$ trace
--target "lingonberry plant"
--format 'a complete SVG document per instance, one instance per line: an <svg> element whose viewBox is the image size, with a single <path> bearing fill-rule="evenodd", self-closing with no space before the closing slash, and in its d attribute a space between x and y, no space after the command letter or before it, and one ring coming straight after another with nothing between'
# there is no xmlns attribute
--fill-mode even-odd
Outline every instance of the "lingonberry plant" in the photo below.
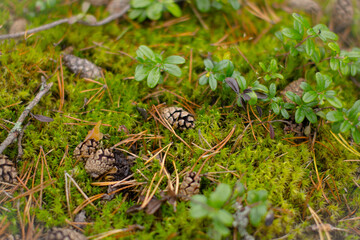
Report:
<svg viewBox="0 0 360 240"><path fill-rule="evenodd" d="M157 20L161 18L163 12L166 11L170 12L173 16L178 17L182 16L182 12L180 8L174 1L175 0L132 0L131 2L131 6L132 8L128 16L132 19L138 19L139 22L141 22L148 18L152 20Z"/></svg>
<svg viewBox="0 0 360 240"><path fill-rule="evenodd" d="M154 53L148 46L141 45L136 52L137 56L136 58L139 63L135 70L135 80L140 81L147 79L147 85L151 88L155 87L159 83L161 83L163 78L162 75L163 72L166 72L179 78L182 74L181 69L176 65L185 63L185 59L179 56L173 55L168 57L164 59L161 54Z"/></svg>
<svg viewBox="0 0 360 240"><path fill-rule="evenodd" d="M198 9L202 12L208 12L212 9L210 8L214 8L218 10L222 9L225 4L226 6L226 3L230 4L232 8L236 10L240 8L240 2L237 0L229 0L225 1L213 0L195 0L195 3Z"/></svg>

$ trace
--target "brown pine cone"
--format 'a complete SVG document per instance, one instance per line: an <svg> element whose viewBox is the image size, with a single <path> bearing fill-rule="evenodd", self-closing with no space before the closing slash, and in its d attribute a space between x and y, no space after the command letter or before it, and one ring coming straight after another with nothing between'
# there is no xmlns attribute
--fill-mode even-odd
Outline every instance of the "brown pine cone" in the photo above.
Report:
<svg viewBox="0 0 360 240"><path fill-rule="evenodd" d="M97 150L99 147L99 142L93 139L88 139L87 141L83 142L82 142L77 146L76 147L73 154L76 159L82 161L86 161L91 155L95 154Z"/></svg>
<svg viewBox="0 0 360 240"><path fill-rule="evenodd" d="M14 166L13 165L12 161L9 160L7 156L3 155L0 155L0 182L5 182L13 184L17 183L17 172Z"/></svg>
<svg viewBox="0 0 360 240"><path fill-rule="evenodd" d="M334 5L332 15L332 23L334 28L334 32L336 33L340 33L344 31L347 28L352 25L353 21L354 13L353 5L351 0L337 0Z"/></svg>
<svg viewBox="0 0 360 240"><path fill-rule="evenodd" d="M60 228L54 227L47 233L44 239L47 240L86 240L87 238L82 234L74 230L66 228Z"/></svg>
<svg viewBox="0 0 360 240"><path fill-rule="evenodd" d="M193 115L181 108L177 107L167 107L162 109L161 110L161 114L172 126L175 129L185 130L190 128L194 128L195 126L195 120Z"/></svg>
<svg viewBox="0 0 360 240"><path fill-rule="evenodd" d="M127 177L132 174L131 168L133 164L134 157L125 155L120 151L115 149L113 152L115 157L116 161L113 168L108 172L107 173L105 179L107 181L119 181Z"/></svg>
<svg viewBox="0 0 360 240"><path fill-rule="evenodd" d="M92 79L101 78L101 68L97 66L91 62L86 59L80 58L70 54L63 54L63 57L64 63L70 70L76 74L80 74L80 77L84 78L88 78Z"/></svg>
<svg viewBox="0 0 360 240"><path fill-rule="evenodd" d="M307 81L303 78L299 78L298 80L292 82L285 87L283 91L281 91L281 95L283 96L284 101L290 103L294 103L286 96L286 92L289 91L293 92L294 93L300 97L302 97L303 91L304 90L300 87L301 83Z"/></svg>
<svg viewBox="0 0 360 240"><path fill-rule="evenodd" d="M116 161L114 155L110 149L104 149L106 150L98 149L95 154L91 155L89 159L87 161L85 167L86 172L92 177L94 178L98 178L100 176L104 174L113 168Z"/></svg>
<svg viewBox="0 0 360 240"><path fill-rule="evenodd" d="M318 15L322 13L322 11L318 3L312 0L289 0L288 2L288 6L293 9L303 11L313 16Z"/></svg>
<svg viewBox="0 0 360 240"><path fill-rule="evenodd" d="M199 193L201 176L196 177L196 172L189 172L184 176L183 181L180 187L179 192L180 198L185 201L185 200L189 200L192 196L197 194Z"/></svg>

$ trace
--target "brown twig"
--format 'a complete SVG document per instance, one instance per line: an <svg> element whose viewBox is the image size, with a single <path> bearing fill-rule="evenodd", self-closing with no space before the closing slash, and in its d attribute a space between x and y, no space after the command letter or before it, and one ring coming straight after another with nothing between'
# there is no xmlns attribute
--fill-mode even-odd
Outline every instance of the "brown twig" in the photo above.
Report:
<svg viewBox="0 0 360 240"><path fill-rule="evenodd" d="M31 34L50 29L56 26L66 23L70 25L73 24L74 20L76 20L76 16L72 17L58 20L51 23L40 26L26 31L10 34L0 35L0 40L16 38ZM82 20L75 21L78 23L83 25L92 26L99 26L104 25L122 16L130 9L130 5L126 5L122 10L122 11L115 13L104 19L100 21L94 23L90 23Z"/></svg>
<svg viewBox="0 0 360 240"><path fill-rule="evenodd" d="M20 160L21 159L23 155L22 140L23 137L26 129L30 124L30 121L26 123L26 124L20 132L19 136L18 137L18 151L17 160Z"/></svg>
<svg viewBox="0 0 360 240"><path fill-rule="evenodd" d="M6 139L1 143L0 148L0 154L10 145L21 132L22 128L22 125L24 121L29 114L32 109L37 105L42 97L49 91L53 84L53 83L46 84L45 78L43 76L42 78L42 82L40 90L33 100L30 103L25 109L22 113L12 129L9 133Z"/></svg>

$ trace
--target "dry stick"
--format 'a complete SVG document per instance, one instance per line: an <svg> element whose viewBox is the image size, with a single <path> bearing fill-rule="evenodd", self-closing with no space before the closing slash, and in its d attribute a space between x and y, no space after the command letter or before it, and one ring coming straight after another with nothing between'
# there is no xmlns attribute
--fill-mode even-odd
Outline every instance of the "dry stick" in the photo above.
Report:
<svg viewBox="0 0 360 240"><path fill-rule="evenodd" d="M23 154L22 141L22 139L24 135L24 133L26 129L30 124L30 120L23 128L20 133L18 137L18 154L16 159L18 160L22 158Z"/></svg>
<svg viewBox="0 0 360 240"><path fill-rule="evenodd" d="M21 37L25 35L31 34L49 29L62 24L67 23L71 25L73 21L76 16L72 17L58 20L54 22L47 24L25 31L12 34L10 34L0 35L0 40L16 38ZM111 15L108 17L98 22L92 23L80 20L76 22L78 23L89 26L100 26L108 23L122 16L129 10L130 6L131 5L127 5L121 11Z"/></svg>
<svg viewBox="0 0 360 240"><path fill-rule="evenodd" d="M202 18L198 11L196 9L191 3L190 6L192 10L202 26L203 26L204 29L208 31L209 29L209 28Z"/></svg>
<svg viewBox="0 0 360 240"><path fill-rule="evenodd" d="M46 84L46 82L42 76L42 82L41 86L40 91L25 109L22 113L12 129L9 133L6 139L1 143L0 148L0 154L10 145L21 132L22 128L22 125L25 119L29 114L32 109L37 105L42 97L49 91L53 84L53 83Z"/></svg>

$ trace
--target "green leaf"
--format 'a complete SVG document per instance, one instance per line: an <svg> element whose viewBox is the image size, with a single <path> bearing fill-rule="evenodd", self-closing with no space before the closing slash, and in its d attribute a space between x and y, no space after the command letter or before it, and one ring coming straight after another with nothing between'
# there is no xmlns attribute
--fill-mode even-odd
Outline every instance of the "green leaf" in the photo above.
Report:
<svg viewBox="0 0 360 240"><path fill-rule="evenodd" d="M164 64L164 70L170 74L176 76L176 77L180 77L182 74L181 70L177 65L171 64Z"/></svg>
<svg viewBox="0 0 360 240"><path fill-rule="evenodd" d="M229 60L223 60L215 64L215 67L213 69L214 72L218 72L226 68L227 66L228 68Z"/></svg>
<svg viewBox="0 0 360 240"><path fill-rule="evenodd" d="M131 6L134 8L144 8L150 5L153 1L151 0L132 0L131 2Z"/></svg>
<svg viewBox="0 0 360 240"><path fill-rule="evenodd" d="M317 117L315 113L312 108L307 108L309 107L305 108L304 109L305 115L308 120L312 123L316 123L317 121Z"/></svg>
<svg viewBox="0 0 360 240"><path fill-rule="evenodd" d="M331 58L330 61L330 67L333 71L337 71L339 68L339 63L340 65L339 59L335 58Z"/></svg>
<svg viewBox="0 0 360 240"><path fill-rule="evenodd" d="M292 28L285 28L282 30L282 34L286 36L291 39L298 40L302 40L302 36L299 32Z"/></svg>
<svg viewBox="0 0 360 240"><path fill-rule="evenodd" d="M167 57L164 61L164 63L171 64L183 64L185 63L185 59L179 56L174 55Z"/></svg>
<svg viewBox="0 0 360 240"><path fill-rule="evenodd" d="M236 78L238 82L240 88L243 92L248 86L246 80L243 76L238 76L240 77Z"/></svg>
<svg viewBox="0 0 360 240"><path fill-rule="evenodd" d="M233 9L238 10L239 9L241 5L239 1L240 0L228 0L228 1L233 8Z"/></svg>
<svg viewBox="0 0 360 240"><path fill-rule="evenodd" d="M358 128L354 127L352 129L352 136L355 142L355 143L359 144L360 142L360 132Z"/></svg>
<svg viewBox="0 0 360 240"><path fill-rule="evenodd" d="M352 126L350 122L347 120L346 120L342 122L340 126L340 132L344 133L348 131L349 131Z"/></svg>
<svg viewBox="0 0 360 240"><path fill-rule="evenodd" d="M303 107L302 109L301 107L297 109L295 113L295 119L296 123L300 123L303 122L303 121L305 117L305 110L304 112Z"/></svg>
<svg viewBox="0 0 360 240"><path fill-rule="evenodd" d="M255 92L254 91L250 91L252 92L246 93L249 97L250 95L250 101L249 99L248 103L253 106L254 105L257 103L257 96Z"/></svg>
<svg viewBox="0 0 360 240"><path fill-rule="evenodd" d="M267 212L267 208L265 204L261 204L256 206L255 206L251 208L249 216L249 219L252 226L257 227L259 226L262 220L265 216Z"/></svg>
<svg viewBox="0 0 360 240"><path fill-rule="evenodd" d="M310 92L305 92L305 93L302 98L305 103L308 103L314 101L317 97L318 96L317 92L313 91L308 91Z"/></svg>
<svg viewBox="0 0 360 240"><path fill-rule="evenodd" d="M310 38L306 40L306 44L305 47L306 53L310 56L312 56L314 51L315 51L315 45L312 39L311 40Z"/></svg>
<svg viewBox="0 0 360 240"><path fill-rule="evenodd" d="M332 42L328 43L329 48L338 54L339 52L340 54L340 48L337 42Z"/></svg>
<svg viewBox="0 0 360 240"><path fill-rule="evenodd" d="M357 66L356 68L355 64L351 64L350 67L350 72L351 76L354 76L352 77L356 76L357 70Z"/></svg>
<svg viewBox="0 0 360 240"><path fill-rule="evenodd" d="M269 94L272 98L273 97L276 95L276 84L274 83L272 83L269 88Z"/></svg>
<svg viewBox="0 0 360 240"><path fill-rule="evenodd" d="M281 109L281 113L284 118L287 119L290 117L286 109Z"/></svg>
<svg viewBox="0 0 360 240"><path fill-rule="evenodd" d="M153 2L146 10L147 16L152 20L156 20L160 19L162 11L163 11L163 4L159 2Z"/></svg>
<svg viewBox="0 0 360 240"><path fill-rule="evenodd" d="M332 122L334 122L343 121L344 119L343 113L338 111L331 111L326 114L326 119Z"/></svg>
<svg viewBox="0 0 360 240"><path fill-rule="evenodd" d="M330 96L326 96L326 100L333 106L336 108L342 108L342 103L338 98Z"/></svg>
<svg viewBox="0 0 360 240"><path fill-rule="evenodd" d="M352 52L347 52L346 55L347 56L350 58L360 58L360 51L350 51Z"/></svg>
<svg viewBox="0 0 360 240"><path fill-rule="evenodd" d="M214 68L214 66L213 62L209 59L204 59L204 64L206 68L210 70Z"/></svg>
<svg viewBox="0 0 360 240"><path fill-rule="evenodd" d="M342 61L340 61L340 70L343 75L348 75L350 72L350 68L348 64Z"/></svg>
<svg viewBox="0 0 360 240"><path fill-rule="evenodd" d="M306 20L308 19L306 19L297 13L293 13L292 15L295 20L302 24L305 28L309 28L310 27L310 23Z"/></svg>
<svg viewBox="0 0 360 240"><path fill-rule="evenodd" d="M338 40L338 36L334 33L330 31L321 31L321 32L320 36L321 35L327 39L330 39L336 41Z"/></svg>
<svg viewBox="0 0 360 240"><path fill-rule="evenodd" d="M231 233L230 232L229 228L225 226L225 225L218 221L213 221L213 226L212 230L216 231L218 233L222 236L227 236ZM218 239L220 238L218 237L217 237ZM216 239L215 237L214 239Z"/></svg>
<svg viewBox="0 0 360 240"><path fill-rule="evenodd" d="M215 190L215 191L210 194L209 199L209 206L216 208L221 208L225 203L227 201L231 194L231 189L229 185L228 184L220 183Z"/></svg>
<svg viewBox="0 0 360 240"><path fill-rule="evenodd" d="M277 31L276 33L275 31L275 36L282 42L284 42L283 33L282 35L281 31Z"/></svg>
<svg viewBox="0 0 360 240"><path fill-rule="evenodd" d="M257 190L249 190L247 194L247 201L250 205L251 204L255 203L259 201L259 197L257 193Z"/></svg>
<svg viewBox="0 0 360 240"><path fill-rule="evenodd" d="M227 211L223 209L221 209L217 212L217 216L216 216L219 221L223 224L227 226L231 226L233 222L233 219L232 214L231 214Z"/></svg>
<svg viewBox="0 0 360 240"><path fill-rule="evenodd" d="M141 45L138 50L145 56L149 59L153 61L154 63L155 59L155 55L153 51L148 47L144 45Z"/></svg>
<svg viewBox="0 0 360 240"><path fill-rule="evenodd" d="M214 91L217 87L217 80L215 78L214 74L210 74L209 78L209 82L210 88Z"/></svg>
<svg viewBox="0 0 360 240"><path fill-rule="evenodd" d="M312 87L306 82L301 82L300 87L302 89L306 92L309 91L313 91Z"/></svg>
<svg viewBox="0 0 360 240"><path fill-rule="evenodd" d="M207 78L205 74L203 75L199 78L199 83L200 85L204 85L208 83L208 76Z"/></svg>
<svg viewBox="0 0 360 240"><path fill-rule="evenodd" d="M197 8L198 8L200 12L208 12L210 10L211 4L210 0L197 0L195 1Z"/></svg>
<svg viewBox="0 0 360 240"><path fill-rule="evenodd" d="M262 189L258 190L256 190L257 192L258 197L259 201L265 202L266 201L268 196L268 192L266 190Z"/></svg>
<svg viewBox="0 0 360 240"><path fill-rule="evenodd" d="M180 17L182 14L182 12L179 6L176 4L172 2L168 3L165 3L165 6L168 11L174 16L176 17Z"/></svg>
<svg viewBox="0 0 360 240"><path fill-rule="evenodd" d="M201 195L194 195L191 199L190 207L191 205L190 213L193 218L202 218L208 215L209 212L207 206L207 199L205 196Z"/></svg>
<svg viewBox="0 0 360 240"><path fill-rule="evenodd" d="M135 80L137 81L141 81L145 79L148 75L151 69L151 67L145 66L141 64L142 65L138 65L135 70Z"/></svg>
<svg viewBox="0 0 360 240"><path fill-rule="evenodd" d="M149 74L147 78L147 84L150 88L154 88L157 84L159 81L161 76L160 72L160 68L158 67L156 67L152 69Z"/></svg>
<svg viewBox="0 0 360 240"><path fill-rule="evenodd" d="M273 101L270 105L271 108L276 115L278 115L280 112L280 108L278 104L274 102Z"/></svg>
<svg viewBox="0 0 360 240"><path fill-rule="evenodd" d="M130 19L135 19L139 17L144 11L143 9L131 9L128 16L129 16Z"/></svg>
<svg viewBox="0 0 360 240"><path fill-rule="evenodd" d="M350 120L355 121L357 118L360 111L360 100L357 100L353 105L347 112L347 116Z"/></svg>

